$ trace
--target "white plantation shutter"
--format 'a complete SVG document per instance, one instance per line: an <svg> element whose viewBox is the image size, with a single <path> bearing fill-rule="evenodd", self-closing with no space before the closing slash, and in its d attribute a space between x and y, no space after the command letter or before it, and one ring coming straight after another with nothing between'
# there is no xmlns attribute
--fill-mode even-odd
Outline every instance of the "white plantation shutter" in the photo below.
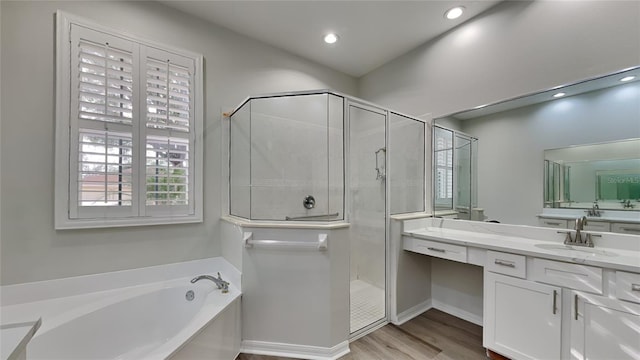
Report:
<svg viewBox="0 0 640 360"><path fill-rule="evenodd" d="M157 205L188 205L189 195L189 145L188 140L177 138L148 137L146 153L146 203L148 206Z"/></svg>
<svg viewBox="0 0 640 360"><path fill-rule="evenodd" d="M193 146L193 83L194 61L188 58L153 48L148 47L143 50L145 58L146 106L145 130L146 136L146 209L148 213L183 211L192 214L193 208L190 203L193 179L192 172L193 165L192 158L189 154Z"/></svg>
<svg viewBox="0 0 640 360"><path fill-rule="evenodd" d="M436 186L436 196L441 199L453 199L453 138L440 136L436 132L435 137L435 148Z"/></svg>
<svg viewBox="0 0 640 360"><path fill-rule="evenodd" d="M133 98L133 53L114 48L107 42L103 44L97 44L80 38L78 46L78 83L77 88L79 101L78 118L83 119L132 125Z"/></svg>
<svg viewBox="0 0 640 360"><path fill-rule="evenodd" d="M130 134L121 134L107 131L81 130L80 131L78 170L78 200L79 206L132 206L133 176L133 142Z"/></svg>
<svg viewBox="0 0 640 360"><path fill-rule="evenodd" d="M176 50L165 50L157 44L152 45L76 19L69 20L68 15L58 11L58 17L63 25L58 32L58 59L57 82L66 82L67 86L58 86L57 106L56 177L56 228L120 226L202 221L202 205L195 200L202 192L201 178L196 182L196 173L201 177L202 145L196 142L196 135L202 128L202 77L195 74L202 61L200 56L193 54L187 56ZM60 217L62 209L67 213ZM66 181L67 187L59 186Z"/></svg>
<svg viewBox="0 0 640 360"><path fill-rule="evenodd" d="M169 61L162 62L148 57L147 62L147 75L146 79L147 83L147 127L152 128L169 130L183 132L189 132L190 122L190 78L189 69L173 64Z"/></svg>
<svg viewBox="0 0 640 360"><path fill-rule="evenodd" d="M137 211L134 207L138 202L133 192L135 169L139 162L135 157L133 140L138 130L135 123L134 105L138 99L136 93L139 87L136 83L135 61L138 56L138 48L133 42L111 35L80 26L71 26L71 147L76 155L72 156L70 170L70 182L72 188L70 194L70 217L75 218L105 218L137 215Z"/></svg>

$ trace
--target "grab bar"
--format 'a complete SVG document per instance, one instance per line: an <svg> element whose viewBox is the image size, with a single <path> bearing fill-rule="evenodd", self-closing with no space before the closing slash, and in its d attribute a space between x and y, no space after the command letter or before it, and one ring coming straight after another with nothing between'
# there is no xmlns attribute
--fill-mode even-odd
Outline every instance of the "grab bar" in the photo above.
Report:
<svg viewBox="0 0 640 360"><path fill-rule="evenodd" d="M337 213L327 214L315 215L311 215L292 217L287 216L286 215L285 220L289 221L292 220L311 219L311 218L328 217L335 217L339 216L339 212L335 212Z"/></svg>
<svg viewBox="0 0 640 360"><path fill-rule="evenodd" d="M280 240L253 240L253 232L243 232L243 241L245 245L245 248L253 248L254 245L263 246L274 246L296 248L314 248L320 251L326 251L328 247L328 235L324 233L318 234L318 238L317 242L290 241Z"/></svg>

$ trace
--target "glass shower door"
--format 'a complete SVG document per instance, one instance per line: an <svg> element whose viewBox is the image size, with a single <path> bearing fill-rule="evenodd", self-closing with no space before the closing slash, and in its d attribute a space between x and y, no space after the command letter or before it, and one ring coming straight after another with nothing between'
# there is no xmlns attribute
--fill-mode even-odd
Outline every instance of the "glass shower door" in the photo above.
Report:
<svg viewBox="0 0 640 360"><path fill-rule="evenodd" d="M354 334L386 318L386 183L387 179L386 166L387 157L386 140L386 112L371 107L349 104L349 149L350 171L349 177L350 191L350 241L351 245L350 264L350 310L351 314L350 332Z"/></svg>

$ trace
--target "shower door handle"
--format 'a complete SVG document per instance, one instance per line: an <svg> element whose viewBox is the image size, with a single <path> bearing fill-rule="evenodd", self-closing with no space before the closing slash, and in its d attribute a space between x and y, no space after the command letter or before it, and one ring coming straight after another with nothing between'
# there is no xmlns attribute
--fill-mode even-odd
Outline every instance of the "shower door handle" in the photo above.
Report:
<svg viewBox="0 0 640 360"><path fill-rule="evenodd" d="M383 147L375 151L375 169L377 174L376 176L376 180L383 179L383 181L386 177L386 149L387 148ZM380 152L384 153L382 158L384 161L384 166L381 168L379 164L379 154Z"/></svg>

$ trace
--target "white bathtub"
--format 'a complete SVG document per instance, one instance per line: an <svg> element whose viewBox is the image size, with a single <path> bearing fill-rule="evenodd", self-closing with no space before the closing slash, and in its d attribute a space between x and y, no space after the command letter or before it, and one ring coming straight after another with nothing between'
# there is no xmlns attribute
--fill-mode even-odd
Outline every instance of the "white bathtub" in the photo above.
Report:
<svg viewBox="0 0 640 360"><path fill-rule="evenodd" d="M72 296L56 297L2 307L2 323L42 316L42 325L27 347L27 359L81 359L85 360L102 359L150 359L187 358L186 354L214 359L234 359L240 345L239 308L239 291L234 280L240 281L238 274L227 274L220 270L223 277L231 282L229 293L223 294L212 281L202 280L192 285L189 279L204 273L214 275L215 271L201 271L212 268L211 263L198 269L189 269L193 272L187 276L153 282L82 293L73 292ZM145 277L130 271L108 274L92 275L93 279L82 277L74 284L66 283L61 287L71 289L88 284L88 280L118 283L127 278L126 273L136 279ZM175 276L190 270L175 271L176 264L171 272L156 266L151 273ZM191 290L195 293L192 301L186 300L186 293ZM54 288L56 284L39 284ZM73 277L62 281L73 281ZM197 339L204 336L210 337L206 339ZM142 270L149 273L149 268Z"/></svg>

